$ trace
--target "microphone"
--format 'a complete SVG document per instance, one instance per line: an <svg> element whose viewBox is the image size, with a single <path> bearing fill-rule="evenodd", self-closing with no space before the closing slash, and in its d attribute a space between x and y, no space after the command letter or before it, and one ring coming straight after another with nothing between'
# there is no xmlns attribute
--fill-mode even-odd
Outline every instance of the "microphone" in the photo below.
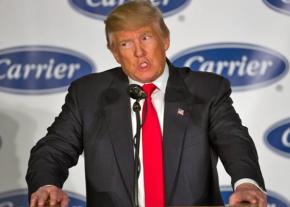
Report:
<svg viewBox="0 0 290 207"><path fill-rule="evenodd" d="M142 87L136 84L130 84L127 89L127 92L128 94L131 98L139 100L144 99L146 98L146 94L143 90Z"/></svg>

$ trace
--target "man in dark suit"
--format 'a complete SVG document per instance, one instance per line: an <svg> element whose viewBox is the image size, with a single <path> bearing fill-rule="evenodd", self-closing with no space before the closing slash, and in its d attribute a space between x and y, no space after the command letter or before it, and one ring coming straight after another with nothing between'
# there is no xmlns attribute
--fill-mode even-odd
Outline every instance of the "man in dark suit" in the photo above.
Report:
<svg viewBox="0 0 290 207"><path fill-rule="evenodd" d="M84 152L87 194L87 203L88 207L103 206L134 206L134 155L135 151L132 140L136 125L135 116L131 109L132 100L126 92L128 85L132 83L142 84L154 83L157 87L146 100L151 99L156 110L162 131L162 155L163 163L161 196L162 204L153 203L147 200L151 189L146 189L146 176L142 170L147 170L141 158L141 173L138 180L139 186L139 206L150 206L179 205L223 205L220 193L216 165L218 156L231 177L234 191L230 199L230 205L245 201L265 207L266 201L264 182L260 170L257 153L253 142L233 107L230 95L231 91L228 81L221 77L210 73L193 72L188 68L175 68L166 57L166 51L170 46L169 32L164 22L160 11L146 1L133 1L119 6L110 14L105 22L108 46L117 61L122 66L101 73L88 75L72 83L61 112L46 134L31 151L28 171L26 177L31 197L31 206L43 206L47 201L52 207L58 203L62 206L68 206L68 196L61 189L68 175L68 169L76 164L80 154ZM145 149L144 142L141 146L141 156Z"/></svg>

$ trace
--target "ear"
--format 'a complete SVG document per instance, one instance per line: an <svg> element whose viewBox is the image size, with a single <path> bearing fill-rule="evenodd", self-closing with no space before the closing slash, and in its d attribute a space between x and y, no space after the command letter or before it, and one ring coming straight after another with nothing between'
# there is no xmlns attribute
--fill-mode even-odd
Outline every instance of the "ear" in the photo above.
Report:
<svg viewBox="0 0 290 207"><path fill-rule="evenodd" d="M120 62L119 59L120 61L119 55L120 57L119 53L118 48L117 49L115 43L114 45L115 40L115 36L114 33L109 33L107 39L108 37L108 42L111 42L107 44L109 45L107 46L108 48L111 52L117 62L120 63Z"/></svg>
<svg viewBox="0 0 290 207"><path fill-rule="evenodd" d="M110 48L110 50L114 57L117 62L120 63L119 53L116 48L112 47L114 48Z"/></svg>
<svg viewBox="0 0 290 207"><path fill-rule="evenodd" d="M163 38L163 42L165 51L167 51L170 45L170 39L169 34L167 37Z"/></svg>

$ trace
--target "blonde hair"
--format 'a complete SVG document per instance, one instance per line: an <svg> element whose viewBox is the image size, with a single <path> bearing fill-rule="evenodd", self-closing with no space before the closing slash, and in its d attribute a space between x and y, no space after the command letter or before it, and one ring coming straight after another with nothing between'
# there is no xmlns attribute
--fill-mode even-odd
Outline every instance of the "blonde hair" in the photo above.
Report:
<svg viewBox="0 0 290 207"><path fill-rule="evenodd" d="M131 31L150 24L155 24L160 31L161 35L165 38L169 36L169 31L164 21L161 11L156 7L149 1L143 0L136 0L125 3L121 5L116 8L110 13L105 21L105 28L107 43L107 47L112 50L113 44L110 38L110 34L114 32L123 31Z"/></svg>

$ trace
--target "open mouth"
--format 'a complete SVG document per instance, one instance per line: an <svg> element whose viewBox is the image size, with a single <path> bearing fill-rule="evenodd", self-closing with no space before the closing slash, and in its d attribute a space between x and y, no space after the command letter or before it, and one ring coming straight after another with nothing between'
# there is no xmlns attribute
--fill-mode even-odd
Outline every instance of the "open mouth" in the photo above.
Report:
<svg viewBox="0 0 290 207"><path fill-rule="evenodd" d="M142 69L147 69L149 66L149 62L147 61L143 61L139 63L139 68Z"/></svg>

